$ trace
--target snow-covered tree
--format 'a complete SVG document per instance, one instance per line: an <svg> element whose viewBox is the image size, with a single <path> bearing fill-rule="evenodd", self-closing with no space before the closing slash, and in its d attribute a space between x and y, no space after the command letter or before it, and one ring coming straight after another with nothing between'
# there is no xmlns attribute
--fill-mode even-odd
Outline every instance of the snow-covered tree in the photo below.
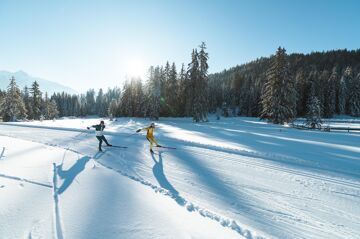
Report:
<svg viewBox="0 0 360 239"><path fill-rule="evenodd" d="M46 91L45 96L45 98L43 102L43 112L42 114L44 118L48 120L51 119L57 118L59 114L59 112L57 108L57 104L56 104L55 100L52 100L48 98L48 95Z"/></svg>
<svg viewBox="0 0 360 239"><path fill-rule="evenodd" d="M40 90L39 85L37 82L38 81L34 81L30 89L31 99L31 105L32 113L31 118L36 120L40 120L42 111L41 106L42 108L42 94Z"/></svg>
<svg viewBox="0 0 360 239"><path fill-rule="evenodd" d="M29 90L27 86L25 86L22 93L22 96L25 107L28 117L31 117L33 115L32 110L32 105L31 98L29 92Z"/></svg>
<svg viewBox="0 0 360 239"><path fill-rule="evenodd" d="M347 88L344 77L343 76L340 80L340 83L338 93L338 113L341 114L345 114L345 110L347 94Z"/></svg>
<svg viewBox="0 0 360 239"><path fill-rule="evenodd" d="M192 60L190 64L189 62L188 69L188 74L190 86L188 86L188 90L189 90L188 94L192 94L192 100L190 101L192 106L191 113L194 122L207 122L208 106L208 62L207 64L208 58L208 53L204 50L206 50L206 46L204 42L201 43L199 54L195 48L192 53Z"/></svg>
<svg viewBox="0 0 360 239"><path fill-rule="evenodd" d="M117 110L118 112L118 103L116 99L112 99L109 106L108 110L108 114L110 117L114 117L118 115Z"/></svg>
<svg viewBox="0 0 360 239"><path fill-rule="evenodd" d="M96 105L95 94L95 90L93 89L89 89L86 93L86 114L91 115L97 114L96 113Z"/></svg>
<svg viewBox="0 0 360 239"><path fill-rule="evenodd" d="M7 89L6 95L5 96L0 103L0 114L2 117L4 121L14 121L18 119L25 119L26 117L26 111L24 103L19 89L17 85L14 77L10 78L10 83Z"/></svg>
<svg viewBox="0 0 360 239"><path fill-rule="evenodd" d="M169 116L176 116L177 114L177 110L178 96L177 98L178 88L177 73L175 63L173 63L170 68L168 73L166 85L166 90L165 94L166 98L165 103L166 101L167 111Z"/></svg>
<svg viewBox="0 0 360 239"><path fill-rule="evenodd" d="M308 108L306 123L310 128L320 128L322 123L321 118L321 106L320 102L316 96L314 95L312 95L309 101Z"/></svg>
<svg viewBox="0 0 360 239"><path fill-rule="evenodd" d="M96 100L96 114L101 117L102 117L106 116L107 112L108 109L106 108L108 107L107 104L106 99L104 95L103 91L100 87L100 89L97 95Z"/></svg>
<svg viewBox="0 0 360 239"><path fill-rule="evenodd" d="M349 96L349 111L350 115L358 117L359 115L360 117L360 73L356 76L358 77L354 77L350 83Z"/></svg>
<svg viewBox="0 0 360 239"><path fill-rule="evenodd" d="M285 122L291 122L295 118L296 114L296 93L293 81L290 76L288 67L287 56L284 48L279 47L274 57L270 68L267 73L267 80L265 84L263 89L263 93L261 97L262 110L261 117L263 119L267 119L272 122L276 124L282 124Z"/></svg>
<svg viewBox="0 0 360 239"><path fill-rule="evenodd" d="M338 68L334 67L330 76L324 87L325 91L324 102L324 116L328 118L332 117L335 114L336 110L336 85L338 81L338 76L337 69Z"/></svg>
<svg viewBox="0 0 360 239"><path fill-rule="evenodd" d="M185 67L183 63L182 66L178 76L178 80L177 99L177 111L179 116L185 116L185 112L186 100L186 81L187 77Z"/></svg>
<svg viewBox="0 0 360 239"><path fill-rule="evenodd" d="M147 110L147 115L150 119L154 120L158 120L159 119L160 109L161 86L161 71L160 67L154 67L156 68L151 67L149 71L149 78L147 84L147 91L148 89L147 95L148 99Z"/></svg>

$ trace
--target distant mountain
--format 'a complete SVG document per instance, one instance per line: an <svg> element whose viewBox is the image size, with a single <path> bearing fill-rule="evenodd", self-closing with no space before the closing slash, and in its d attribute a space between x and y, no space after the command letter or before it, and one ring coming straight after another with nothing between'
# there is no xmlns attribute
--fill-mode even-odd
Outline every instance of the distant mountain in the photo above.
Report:
<svg viewBox="0 0 360 239"><path fill-rule="evenodd" d="M48 92L49 96L50 96L55 92L63 92L63 91L70 94L78 94L78 92L71 88L54 82L39 78L31 76L25 72L23 71L12 72L4 71L0 71L0 89L3 89L2 90L6 89L9 83L9 79L13 76L15 77L17 85L19 86L21 90L27 85L30 89L32 82L36 81L40 84L40 89L43 93Z"/></svg>

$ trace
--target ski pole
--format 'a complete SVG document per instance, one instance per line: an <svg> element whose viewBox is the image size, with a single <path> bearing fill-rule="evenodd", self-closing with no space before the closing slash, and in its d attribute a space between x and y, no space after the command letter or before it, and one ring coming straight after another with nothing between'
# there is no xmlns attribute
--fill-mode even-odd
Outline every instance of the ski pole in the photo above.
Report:
<svg viewBox="0 0 360 239"><path fill-rule="evenodd" d="M131 134L126 137L130 137L137 134L137 132L132 134Z"/></svg>

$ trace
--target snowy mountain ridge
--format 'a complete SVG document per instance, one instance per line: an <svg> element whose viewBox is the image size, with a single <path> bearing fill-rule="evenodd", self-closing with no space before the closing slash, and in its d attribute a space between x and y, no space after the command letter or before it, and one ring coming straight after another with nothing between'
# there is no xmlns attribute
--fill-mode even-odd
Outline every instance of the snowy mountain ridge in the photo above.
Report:
<svg viewBox="0 0 360 239"><path fill-rule="evenodd" d="M34 77L25 72L20 70L20 71L13 72L5 71L0 71L0 89L2 90L6 89L9 83L9 79L13 76L15 77L17 85L22 89L26 86L30 88L32 83L36 81L40 84L40 89L43 93L48 92L49 96L56 92L63 92L63 91L70 94L75 94L79 93L75 90L71 88L58 83L43 79L42 78Z"/></svg>

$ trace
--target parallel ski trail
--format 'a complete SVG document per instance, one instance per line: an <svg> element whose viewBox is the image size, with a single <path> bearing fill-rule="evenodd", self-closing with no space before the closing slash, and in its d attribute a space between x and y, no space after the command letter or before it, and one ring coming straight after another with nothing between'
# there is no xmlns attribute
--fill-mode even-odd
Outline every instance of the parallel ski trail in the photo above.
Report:
<svg viewBox="0 0 360 239"><path fill-rule="evenodd" d="M57 189L58 191L57 184L57 167L55 163L53 163L53 187L54 209L54 220L55 234L55 238L58 239L64 239L63 234L63 230L62 230L60 213L59 206L59 199Z"/></svg>
<svg viewBox="0 0 360 239"><path fill-rule="evenodd" d="M248 239L265 239L265 237L257 235L249 229L248 229L234 220L229 218L222 217L206 209L192 203L188 201L184 198L180 196L172 194L171 192L159 186L155 185L150 182L145 180L140 177L132 176L121 170L113 168L98 160L93 157L82 153L69 147L63 147L60 145L45 143L39 141L33 140L21 139L27 141L34 142L42 144L49 146L56 147L69 151L73 152L80 155L87 156L94 160L103 167L113 171L119 174L128 178L151 188L157 193L161 193L162 195L167 196L175 200L180 206L185 207L186 210L190 212L196 212L202 216L209 219L216 221L222 226L232 230L236 232L240 235ZM59 206L59 197L57 191L57 170L55 162L54 165L54 172L53 181L54 195L53 193L54 201L54 219L55 235L56 239L64 239L63 230L61 224L61 220ZM19 138L13 136L4 135L8 137Z"/></svg>
<svg viewBox="0 0 360 239"><path fill-rule="evenodd" d="M330 183L344 186L359 189L360 191L360 183L353 182L348 180L348 179L323 176L319 174L311 173L304 172L292 169L274 165L271 165L259 162L253 161L254 157L233 153L235 155L230 155L230 153L222 153L221 158L232 161L233 163L237 163L249 166L253 166L260 167L266 169L271 169L269 170L300 176L312 179L323 181ZM204 151L210 149L201 149L204 150L201 153L196 150L190 149L186 149L192 153L203 156L207 154Z"/></svg>
<svg viewBox="0 0 360 239"><path fill-rule="evenodd" d="M13 180L24 182L36 185L45 187L49 188L53 188L53 186L48 184L36 182L36 181L26 179L19 177L7 175L0 173L0 177L1 177Z"/></svg>

